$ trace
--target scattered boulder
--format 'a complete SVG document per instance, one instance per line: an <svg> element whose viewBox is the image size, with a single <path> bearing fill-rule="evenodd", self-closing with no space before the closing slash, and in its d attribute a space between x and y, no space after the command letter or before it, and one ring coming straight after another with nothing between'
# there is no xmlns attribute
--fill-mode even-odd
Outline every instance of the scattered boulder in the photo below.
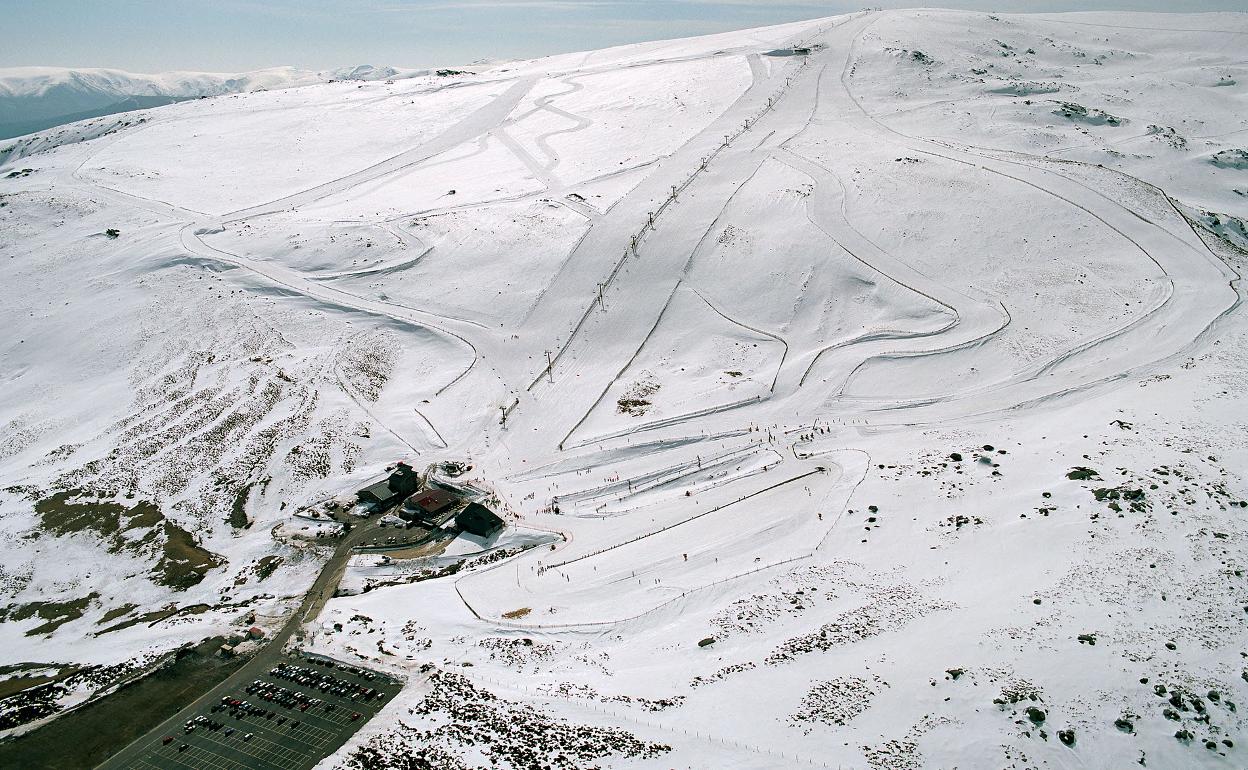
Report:
<svg viewBox="0 0 1248 770"><path fill-rule="evenodd" d="M1057 102L1058 108L1054 110L1053 114L1061 116L1073 121L1093 125L1107 125L1117 127L1127 122L1124 118L1118 117L1098 109L1090 109L1075 102Z"/></svg>
<svg viewBox="0 0 1248 770"><path fill-rule="evenodd" d="M1236 148L1223 150L1213 154L1208 161L1217 167L1222 168L1240 170L1248 170L1248 150Z"/></svg>

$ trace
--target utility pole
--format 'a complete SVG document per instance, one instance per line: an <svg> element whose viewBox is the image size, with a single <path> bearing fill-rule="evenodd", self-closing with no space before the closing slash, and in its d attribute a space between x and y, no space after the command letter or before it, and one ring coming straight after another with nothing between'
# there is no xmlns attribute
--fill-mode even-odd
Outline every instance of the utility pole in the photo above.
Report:
<svg viewBox="0 0 1248 770"><path fill-rule="evenodd" d="M553 383L553 362L552 355L550 350L546 350L545 354L548 360L548 366L547 370L549 382Z"/></svg>
<svg viewBox="0 0 1248 770"><path fill-rule="evenodd" d="M501 419L501 423L502 427L506 428L506 419L507 413L505 404L499 407L502 415Z"/></svg>
<svg viewBox="0 0 1248 770"><path fill-rule="evenodd" d="M604 284L600 282L597 284L598 288L598 302L601 308L605 313L605 304L603 294L604 288Z"/></svg>
<svg viewBox="0 0 1248 770"><path fill-rule="evenodd" d="M634 256L638 255L637 254L637 238L634 234L631 238L631 250Z"/></svg>
<svg viewBox="0 0 1248 770"><path fill-rule="evenodd" d="M648 226L653 230L654 220L654 212L648 212Z"/></svg>
<svg viewBox="0 0 1248 770"><path fill-rule="evenodd" d="M677 186L672 184L671 189L671 199L675 200L674 199L677 197Z"/></svg>

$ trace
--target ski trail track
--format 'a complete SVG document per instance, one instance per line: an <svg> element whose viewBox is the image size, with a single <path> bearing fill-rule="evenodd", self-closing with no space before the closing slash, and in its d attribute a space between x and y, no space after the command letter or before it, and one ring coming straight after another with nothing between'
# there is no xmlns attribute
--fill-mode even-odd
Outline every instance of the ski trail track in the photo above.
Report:
<svg viewBox="0 0 1248 770"><path fill-rule="evenodd" d="M868 413L870 423L903 426L938 423L1017 408L1022 404L1047 403L1054 396L1084 391L1091 386L1142 373L1188 348L1212 324L1239 303L1234 274L1188 232L1178 234L1080 182L1021 161L998 159L974 148L962 148L897 133L869 115L853 96L847 80L858 39L880 16L833 29L826 50L845 52L841 75L820 88L818 118L910 151L939 157L1031 187L1079 209L1132 244L1164 276L1164 290L1145 311L1128 322L1069 348L1004 380L970 389L905 400L880 400L852 393L853 378L875 359L922 359L982 344L1011 324L1009 310L999 303L977 299L930 278L886 254L854 228L846 217L843 187L832 171L795 153L783 143L772 155L806 174L817 183L810 207L813 221L846 251L876 271L956 313L956 321L937 331L924 333L873 331L845 343L794 357L809 362L795 383L782 371L772 401L786 399L815 381L839 383L822 403L786 412L808 422L820 412L841 419ZM630 438L640 432L673 427L684 420L676 418L584 440L580 444ZM735 405L746 411L731 418L736 424L754 418L754 412L781 412L781 405L745 402ZM705 420L706 412L686 416L709 427L724 428L727 420Z"/></svg>
<svg viewBox="0 0 1248 770"><path fill-rule="evenodd" d="M913 151L936 156L1009 179L1045 193L1086 213L1133 245L1164 275L1166 292L1134 320L1065 351L1004 381L962 393L884 404L864 398L843 398L841 411L881 408L906 413L903 420L938 421L1003 409L1056 394L1079 391L1096 382L1117 379L1147 368L1182 351L1221 315L1238 303L1238 296L1229 283L1231 272L1201 245L1194 244L1187 233L1180 235L1080 182L1038 166L1015 160L1000 160L977 148L959 149L946 144L902 134L873 118L853 95L848 78L861 34L883 17L878 16L862 28L849 43L847 59L834 98L840 110L865 130L899 143ZM1139 360L1144 350L1148 360Z"/></svg>
<svg viewBox="0 0 1248 770"><path fill-rule="evenodd" d="M520 425L510 436L523 436L529 452L540 448L528 433L555 432L552 423L563 421L557 435L564 444L655 329L701 239L740 185L756 171L758 157L741 136L776 130L789 135L808 120L808 100L784 92L810 92L814 81L803 62L794 62L753 83L724 114L674 153L659 162L646 178L595 225L556 280L561 290L546 292L546 302L531 317L574 317L580 304L580 320L556 338L552 384L544 369L530 375L528 401L540 408L521 406L516 410ZM627 247L640 226L644 228L635 256ZM621 255L609 270L602 265L603 255ZM611 315L611 307L628 306L629 313ZM542 431L533 431L529 420L542 421ZM596 301L597 286L604 286L602 304ZM764 68L752 66L756 79ZM512 445L512 451L526 451L520 445Z"/></svg>
<svg viewBox="0 0 1248 770"><path fill-rule="evenodd" d="M399 171L408 169L458 146L495 128L509 115L537 82L537 76L528 76L517 80L502 94L423 144L363 169L302 191L260 205L234 211L222 217L223 221L232 222L300 207Z"/></svg>
<svg viewBox="0 0 1248 770"><path fill-rule="evenodd" d="M900 134L868 113L853 95L848 76L861 35L885 15L859 14L811 34L824 47L766 68L757 53L746 54L753 80L744 93L716 119L673 153L651 162L643 181L604 211L573 206L590 224L516 330L530 348L547 344L555 357L549 373L502 344L501 333L476 322L351 294L320 282L349 275L387 275L413 266L429 252L386 267L320 278L214 248L199 236L213 226L289 211L416 166L440 164L439 156L469 143L498 138L546 188L511 200L537 199L564 191L551 137L588 128L593 122L550 103L585 88L578 78L621 65L587 67L557 75L569 90L537 98L530 113L512 115L542 76L522 76L499 96L425 143L349 175L220 217L107 188L73 170L72 184L171 220L183 249L194 259L237 267L323 306L386 318L420 333L449 337L472 358L466 368L431 394L432 399L469 376L520 394L504 428L490 430L494 454L530 461L529 469L508 479L519 485L563 477L572 470L727 441L737 443L706 453L710 466L773 450L743 425L865 421L874 429L905 429L1022 408L1044 408L1058 397L1143 372L1187 349L1238 304L1237 276L1213 256L1188 226L1180 233L1033 159ZM788 146L812 124L945 160L1043 192L1062 205L1076 207L1135 246L1165 278L1165 290L1142 315L996 383L909 400L882 400L854 394L854 376L876 360L923 361L991 339L1011 323L1006 307L942 283L887 253L854 227L846 214L846 188L837 173ZM775 160L811 178L815 189L806 209L810 221L853 259L946 310L953 319L935 330L873 329L839 344L793 351L784 337L740 322L690 286L722 318L782 342L785 350L767 394L597 436L571 438L639 355L662 319L701 245L737 192L764 163ZM540 597L592 599L613 582L632 593L634 581L592 570L598 556L626 552L654 573L685 575L677 585L642 589L609 611L588 604L577 613L586 618L644 610L628 617L561 624L565 630L617 626L676 605L694 592L814 555L808 550L770 564L716 571L704 562L720 542L692 552L693 567L679 557L690 548L685 525L765 494L786 494L795 482L817 479L823 506L834 513L813 541L823 543L869 468L870 457L856 450L838 450L823 456L786 456L764 484L749 471L707 489L701 510L674 504L657 530L631 520L627 506L592 522L595 536L576 538L553 518L565 541L552 553L520 556L456 580L455 590L478 619L497 614L480 606L497 580L513 581ZM539 109L573 122L572 127L541 134L534 140L545 161L532 155L506 129ZM666 491L689 475L688 461L671 461L660 469L631 476L620 504L636 491ZM735 531L761 541L784 539L786 521L768 521L759 529ZM449 444L424 414L414 410L432 434L417 442L427 451ZM376 416L343 385L334 364L333 378L375 421L414 451L419 449ZM590 502L619 490L619 483L575 492L569 499ZM411 235L395 224L408 215L376 223L411 246ZM707 58L703 55L632 62L627 68ZM496 200L429 210L430 214L496 205ZM577 570L575 588L564 588L556 568ZM552 560L540 572L520 570L536 558ZM489 624L528 630L531 624L490 620Z"/></svg>

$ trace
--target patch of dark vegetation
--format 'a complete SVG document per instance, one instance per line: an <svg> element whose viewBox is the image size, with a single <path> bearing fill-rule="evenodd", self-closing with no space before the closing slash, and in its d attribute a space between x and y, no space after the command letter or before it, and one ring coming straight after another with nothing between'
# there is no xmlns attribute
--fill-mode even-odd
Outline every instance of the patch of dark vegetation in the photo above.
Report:
<svg viewBox="0 0 1248 770"><path fill-rule="evenodd" d="M284 561L282 557L274 555L263 557L256 562L255 571L258 580L262 581L270 577L273 573Z"/></svg>
<svg viewBox="0 0 1248 770"><path fill-rule="evenodd" d="M899 628L912 621L931 613L955 608L953 604L929 599L911 585L901 585L878 587L870 591L867 603L859 608L843 612L832 621L811 632L786 640L764 659L767 665L777 665L791 661L802 655L818 651L824 651L873 637L885 632Z"/></svg>
<svg viewBox="0 0 1248 770"><path fill-rule="evenodd" d="M224 640L218 637L183 649L168 658L164 665L147 675L122 685L117 691L65 714L25 735L0 743L0 767L28 770L54 770L95 767L156 726L184 704L197 698L234 672L246 660L242 658L221 659L213 654ZM10 709L26 707L28 713L47 712L35 719L61 711L62 707L55 701L69 690L87 688L97 692L103 691L138 673L140 666L130 663L117 666L84 668L39 692L29 690L15 697L24 699L23 706L10 699L0 700L0 728L8 727L8 720L16 718ZM34 720L25 718L17 724L26 724Z"/></svg>
<svg viewBox="0 0 1248 770"><path fill-rule="evenodd" d="M1168 126L1163 126L1151 124L1147 127L1147 135L1165 143L1174 149L1183 150L1187 149L1188 145L1186 138L1178 134L1175 128Z"/></svg>
<svg viewBox="0 0 1248 770"><path fill-rule="evenodd" d="M141 614L122 622L108 627L94 634L97 636L121 630L145 623L150 627L162 621L175 616L196 615L207 611L213 607L207 604L197 604L179 608L175 603L172 603L161 609Z"/></svg>
<svg viewBox="0 0 1248 770"><path fill-rule="evenodd" d="M1217 167L1240 170L1248 170L1248 150L1237 148L1232 148L1219 151L1210 156L1210 162Z"/></svg>
<svg viewBox="0 0 1248 770"><path fill-rule="evenodd" d="M1091 491L1098 502L1109 501L1109 508L1117 513L1122 511L1122 504L1126 504L1131 511L1143 513L1147 510L1147 502L1144 490L1123 485L1115 488L1098 488Z"/></svg>
<svg viewBox="0 0 1248 770"><path fill-rule="evenodd" d="M598 766L594 762L609 757L652 759L672 751L668 745L644 741L623 729L573 724L549 715L530 706L508 701L474 685L467 677L426 664L420 671L428 676L429 693L411 711L412 715L438 725L427 731L404 727L372 739L349 755L344 767L361 770L436 768L458 769L470 767L459 756L466 750L481 755L485 765L566 770Z"/></svg>
<svg viewBox="0 0 1248 770"><path fill-rule="evenodd" d="M224 563L223 558L200 547L189 532L166 520L164 526L165 540L162 557L151 572L154 582L171 588L178 591L185 590L201 582L208 571Z"/></svg>
<svg viewBox="0 0 1248 770"><path fill-rule="evenodd" d="M867 709L877 692L865 678L852 676L839 678L815 684L804 696L797 711L788 716L788 721L796 726L818 722L829 725L843 726ZM806 727L805 731L808 735L812 728Z"/></svg>
<svg viewBox="0 0 1248 770"><path fill-rule="evenodd" d="M337 365L337 371L343 385L357 397L371 403L377 402L391 377L399 357L399 344L389 334L371 333L355 336L344 350Z"/></svg>
<svg viewBox="0 0 1248 770"><path fill-rule="evenodd" d="M103 625L121 617L129 614L140 605L127 603L115 608L108 610L97 623L97 625Z"/></svg>
<svg viewBox="0 0 1248 770"><path fill-rule="evenodd" d="M46 622L24 632L26 636L43 635L50 635L62 625L82 617L85 610L100 597L98 593L92 592L86 596L76 599L57 602L32 602L7 606L0 609L0 622L20 622L36 617Z"/></svg>
<svg viewBox="0 0 1248 770"><path fill-rule="evenodd" d="M35 501L34 509L40 520L42 531L55 536L68 536L80 533L91 533L104 542L111 554L126 550L158 557L156 565L149 573L154 583L178 590L184 590L201 582L208 571L225 562L223 558L200 547L191 534L164 517L158 506L144 500L127 505L108 498L112 495L95 494L81 489L68 489ZM126 534L138 530L148 530L140 537Z"/></svg>
<svg viewBox="0 0 1248 770"><path fill-rule="evenodd" d="M131 662L109 666L80 666L68 664L19 664L11 669L32 672L33 676L20 676L6 683L5 694L0 700L0 730L9 730L55 715L64 710L61 701L72 692L98 693L116 684L139 668L137 664ZM0 767L19 767L3 762L5 743L0 743Z"/></svg>
<svg viewBox="0 0 1248 770"><path fill-rule="evenodd" d="M1072 121L1093 125L1100 125L1119 126L1127 121L1123 118L1110 114L1098 109L1090 109L1075 102L1058 102L1058 108L1054 110L1053 114L1064 117Z"/></svg>
<svg viewBox="0 0 1248 770"><path fill-rule="evenodd" d="M1099 480L1100 476L1097 471L1086 467L1076 467L1067 473L1067 478L1071 480L1081 481L1086 480Z"/></svg>
<svg viewBox="0 0 1248 770"><path fill-rule="evenodd" d="M66 678L81 669L75 666L56 664L19 663L0 666L0 675L7 677L0 682L0 701L28 689L55 682Z"/></svg>
<svg viewBox="0 0 1248 770"><path fill-rule="evenodd" d="M249 483L240 487L235 496L227 522L234 530L248 528L251 523L246 513L246 506L251 490L254 485L253 483Z"/></svg>
<svg viewBox="0 0 1248 770"><path fill-rule="evenodd" d="M885 47L885 52L895 55L913 63L919 64L925 66L930 66L936 64L937 62L921 50L915 50L892 47Z"/></svg>
<svg viewBox="0 0 1248 770"><path fill-rule="evenodd" d="M968 516L960 514L955 514L938 523L940 527L948 527L952 526L955 530L960 530L963 526L974 525L981 525L984 523L983 519L977 516Z"/></svg>
<svg viewBox="0 0 1248 770"><path fill-rule="evenodd" d="M84 490L72 489L58 492L51 496L37 501L34 507L44 530L59 536L83 532L93 532L102 538L110 541L110 552L116 552L125 547L125 538L111 537L133 529L146 529L154 527L165 519L158 507L148 502L140 502L131 507L115 502L101 499Z"/></svg>
<svg viewBox="0 0 1248 770"><path fill-rule="evenodd" d="M1220 747L1233 748L1234 742L1228 735L1228 724L1238 724L1237 705L1220 691L1215 689L1197 691L1183 684L1173 682L1168 685L1159 683L1152 686L1152 690L1159 700L1155 702L1164 719L1179 723L1180 728L1175 734L1175 738L1186 745L1197 739L1197 744L1211 751L1220 751ZM1134 731L1135 715L1128 715L1115 723L1121 731ZM1125 721L1129 727L1125 728L1119 723ZM1146 678L1141 680L1141 684L1148 684Z"/></svg>
<svg viewBox="0 0 1248 770"><path fill-rule="evenodd" d="M638 417L645 415L652 405L650 398L661 388L655 380L646 377L630 385L626 392L617 401L617 413Z"/></svg>
<svg viewBox="0 0 1248 770"><path fill-rule="evenodd" d="M1011 680L1004 685L1000 695L993 699L993 703L1004 709L1007 706L1017 704L1024 701L1043 702L1042 696L1038 687L1026 680Z"/></svg>

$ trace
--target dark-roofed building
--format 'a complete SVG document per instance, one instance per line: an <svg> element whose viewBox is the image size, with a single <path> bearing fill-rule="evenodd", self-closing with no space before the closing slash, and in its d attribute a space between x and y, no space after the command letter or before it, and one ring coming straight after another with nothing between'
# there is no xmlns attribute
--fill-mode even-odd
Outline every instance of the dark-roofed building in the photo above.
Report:
<svg viewBox="0 0 1248 770"><path fill-rule="evenodd" d="M375 483L357 492L358 501L375 509L379 510L390 507L395 501L395 493L390 488L387 479Z"/></svg>
<svg viewBox="0 0 1248 770"><path fill-rule="evenodd" d="M456 515L455 521L458 528L462 531L485 538L490 536L502 529L504 525L504 521L483 505L474 502L468 505Z"/></svg>
<svg viewBox="0 0 1248 770"><path fill-rule="evenodd" d="M388 481L390 488L396 492L405 495L409 495L415 492L419 486L419 474L410 466L402 462L398 462Z"/></svg>
<svg viewBox="0 0 1248 770"><path fill-rule="evenodd" d="M377 482L357 492L357 497L360 502L369 506L376 512L384 511L392 507L414 492L418 489L419 481L417 472L405 463L399 462L387 480Z"/></svg>

